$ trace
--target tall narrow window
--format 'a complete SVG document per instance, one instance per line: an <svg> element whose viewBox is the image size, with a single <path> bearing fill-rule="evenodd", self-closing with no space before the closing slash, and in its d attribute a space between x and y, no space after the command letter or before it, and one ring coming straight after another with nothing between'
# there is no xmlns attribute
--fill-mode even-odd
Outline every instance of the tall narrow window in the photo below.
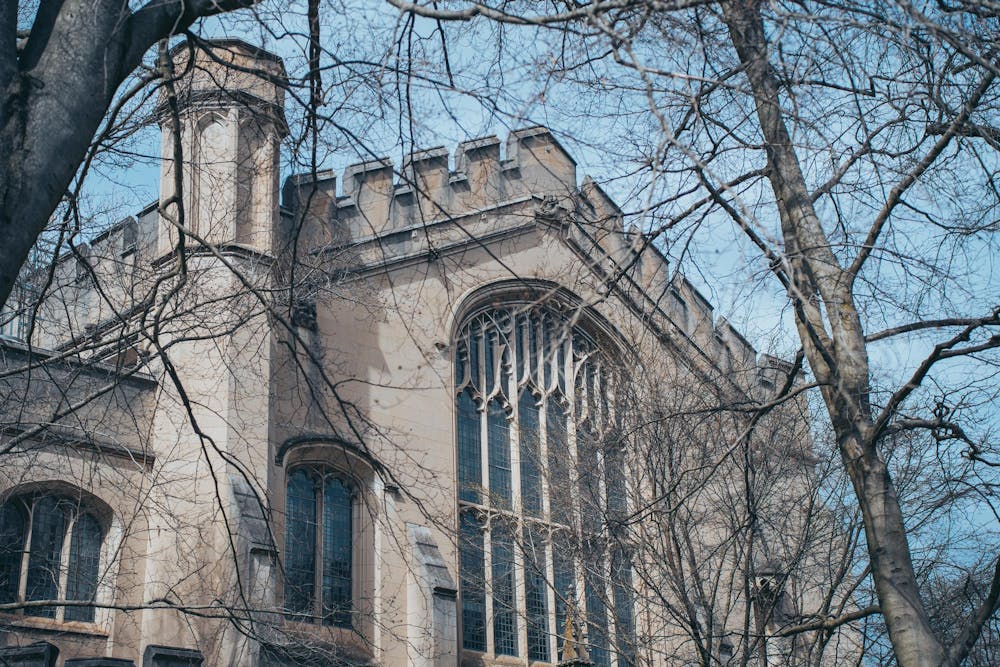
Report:
<svg viewBox="0 0 1000 667"><path fill-rule="evenodd" d="M630 632L632 622L611 624L609 614L626 608L619 577L613 586L604 570L608 563L602 552L595 557L569 542L581 533L587 542L605 538L612 507L619 518L626 508L626 492L620 456L607 466L603 444L614 421L605 361L593 337L558 311L528 301L480 310L467 319L457 338L455 363L456 447L460 538L459 542L462 648L494 655L525 656L531 661L558 662L567 620L586 628L598 664L622 666L630 663L615 650L626 643L609 640L609 628ZM586 585L582 595L577 591L576 577L581 574Z"/></svg>
<svg viewBox="0 0 1000 667"><path fill-rule="evenodd" d="M459 395L457 408L458 468L459 500L476 503L480 501L482 469L481 464L481 453L479 419L475 401L470 391L464 391Z"/></svg>
<svg viewBox="0 0 1000 667"><path fill-rule="evenodd" d="M523 547L525 566L525 604L527 631L527 653L530 660L548 661L550 653L549 641L548 592L549 588L546 581L546 545L539 526L526 525L523 534Z"/></svg>
<svg viewBox="0 0 1000 667"><path fill-rule="evenodd" d="M70 546L69 565L67 577L66 600L90 601L96 598L99 570L99 562L102 531L97 519L89 514L82 514L77 519L74 525ZM64 616L65 620L93 621L95 610L93 606L70 606L65 609Z"/></svg>
<svg viewBox="0 0 1000 667"><path fill-rule="evenodd" d="M522 390L518 405L519 435L520 475L522 509L525 514L534 517L539 517L542 510L542 496L539 451L539 413L534 397L530 391Z"/></svg>
<svg viewBox="0 0 1000 667"><path fill-rule="evenodd" d="M471 509L460 513L460 583L462 594L462 637L463 648L476 651L485 651L487 647L486 636L485 573L484 542L483 527Z"/></svg>
<svg viewBox="0 0 1000 667"><path fill-rule="evenodd" d="M0 601L8 603L45 601L63 599L82 602L93 602L97 597L100 572L100 557L104 531L96 516L82 508L80 502L62 496L34 495L10 499L0 507ZM74 605L66 606L42 605L25 607L22 614L60 620L94 622L95 608L90 605Z"/></svg>
<svg viewBox="0 0 1000 667"><path fill-rule="evenodd" d="M512 497L511 478L511 457L507 414L502 404L497 398L489 402L488 417L489 480L489 489L493 501L499 508L510 509Z"/></svg>
<svg viewBox="0 0 1000 667"><path fill-rule="evenodd" d="M352 627L353 525L353 504L351 487L332 470L314 468L299 468L289 475L286 486L284 607L290 619L343 627Z"/></svg>
<svg viewBox="0 0 1000 667"><path fill-rule="evenodd" d="M27 531L27 519L26 512L22 504L18 502L9 502L0 507L0 603L8 603L17 602L22 561Z"/></svg>
<svg viewBox="0 0 1000 667"><path fill-rule="evenodd" d="M309 615L313 613L314 599L316 555L315 551L317 502L315 484L305 470L299 470L289 476L286 489L285 583L284 591L285 609L295 615Z"/></svg>
<svg viewBox="0 0 1000 667"><path fill-rule="evenodd" d="M495 527L491 534L492 556L493 624L495 652L500 655L518 656L517 617L515 590L514 546L512 536L507 527Z"/></svg>

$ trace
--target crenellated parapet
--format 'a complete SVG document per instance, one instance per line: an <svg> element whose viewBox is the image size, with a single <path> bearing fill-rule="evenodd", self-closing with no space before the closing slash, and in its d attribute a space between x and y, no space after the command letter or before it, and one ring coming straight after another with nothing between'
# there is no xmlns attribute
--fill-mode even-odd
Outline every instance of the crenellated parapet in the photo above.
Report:
<svg viewBox="0 0 1000 667"><path fill-rule="evenodd" d="M567 198L576 190L576 162L546 127L532 127L511 132L505 143L493 135L460 143L452 155L443 147L412 151L397 170L389 158L378 158L350 165L343 170L339 190L333 172L292 176L285 182L282 203L304 227L314 244L356 242L416 226L462 217L537 197L552 196Z"/></svg>
<svg viewBox="0 0 1000 667"><path fill-rule="evenodd" d="M586 176L578 186L576 162L546 127L532 127L511 132L505 142L493 135L461 142L452 154L444 146L410 152L398 169L389 158L378 158L350 165L343 170L339 186L332 170L286 178L282 196L286 225L299 225L298 238L314 249L355 249L351 261L360 266L384 266L410 261L497 235L520 233L543 224L555 228L565 241L576 248L583 262L606 283L606 290L617 290L638 305L650 323L658 323L665 334L693 345L703 360L744 390L759 387L764 379L773 384L780 369L773 357L760 356L750 343L722 317L716 318L713 305L682 274L672 271L669 262L648 236L633 226L625 227L623 212L597 182Z"/></svg>

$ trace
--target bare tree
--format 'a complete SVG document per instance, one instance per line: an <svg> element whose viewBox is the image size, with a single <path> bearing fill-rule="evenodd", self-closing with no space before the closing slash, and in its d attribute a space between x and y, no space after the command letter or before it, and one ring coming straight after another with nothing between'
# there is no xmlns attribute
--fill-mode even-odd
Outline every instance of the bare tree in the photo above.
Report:
<svg viewBox="0 0 1000 667"><path fill-rule="evenodd" d="M784 292L808 367L816 380L863 518L872 580L899 665L960 664L1000 602L1000 566L960 636L943 638L931 625L913 559L906 511L889 467L893 433L914 428L932 434L939 454L974 462L987 511L995 464L989 428L979 429L971 410L954 409L964 395L994 396L992 352L1000 343L991 330L998 324L993 275L978 268L967 274L956 262L992 247L998 199L994 191L996 36L990 3L888 3L876 9L865 3L706 2L590 4L531 14L516 6L495 7L472 3L453 8L395 2L398 8L435 21L490 22L510 40L517 27L552 50L543 82L546 101L556 106L560 94L598 92L591 102L563 107L585 118L606 113L598 94L613 90L635 114L621 132L631 140L608 148L650 178L637 186L636 219L676 244L693 228L719 229L726 217ZM876 379L869 363L880 341L916 340L932 347L898 379ZM497 62L516 61L516 48L495 50ZM953 367L963 358L964 377L955 382ZM579 140L608 145L581 129ZM966 302L958 293L981 296Z"/></svg>
<svg viewBox="0 0 1000 667"><path fill-rule="evenodd" d="M987 405L994 399L998 314L994 276L988 260L996 227L996 10L987 2L800 3L796 2L599 2L538 8L506 3L463 3L450 7L390 0L402 23L374 23L394 57L341 59L342 44L309 40L311 71L325 57L363 81L368 73L397 78L394 98L376 85L373 94L405 117L393 136L406 142L418 133L419 87L464 91L479 101L501 91L487 111L520 119L540 108L567 118L566 137L601 151L631 194L627 216L678 261L699 263L691 250L705 231L741 241L761 294L775 286L791 315L806 366L815 380L863 521L870 576L895 656L901 666L962 663L1000 604L1000 566L966 613L963 633L947 637L933 625L931 605L920 586L933 568L914 545L920 523L892 465L903 433L917 431L929 437L913 440L943 464L940 502L990 516L997 460ZM32 17L31 32L18 42L16 3L6 8L3 141L10 166L4 170L0 257L0 295L6 300L21 264L74 176L120 84L152 44L190 25L198 16L236 7L225 4L155 3L133 12L123 2L100 6L42 2ZM320 78L308 76L311 132L299 138L314 172L324 148L356 136L319 108ZM498 71L540 74L497 92ZM886 349L919 355L879 369ZM963 556L945 551L938 555L960 562Z"/></svg>

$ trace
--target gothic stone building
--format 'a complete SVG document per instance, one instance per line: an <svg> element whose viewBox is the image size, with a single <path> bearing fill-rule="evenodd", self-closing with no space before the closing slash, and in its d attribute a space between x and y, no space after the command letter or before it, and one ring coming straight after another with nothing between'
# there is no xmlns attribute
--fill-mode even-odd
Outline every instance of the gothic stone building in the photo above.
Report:
<svg viewBox="0 0 1000 667"><path fill-rule="evenodd" d="M164 157L182 152L183 167L163 159L160 201L60 256L40 302L38 274L18 286L24 308L9 306L0 343L0 443L0 663L11 665L500 665L555 664L579 654L594 665L621 666L644 661L636 633L649 626L623 551L605 548L591 569L557 536L570 525L598 534L604 510L626 511L639 487L624 475L621 458L598 446L622 419L618 400L651 372L687 377L692 385L720 375L739 392L775 382L788 368L755 352L666 261L640 234L623 228L621 212L594 182L578 179L574 160L546 128L534 127L460 143L453 155L443 148L415 152L397 169L383 159L352 165L342 172L292 176L279 188L279 149L286 132L281 59L240 42L225 40L208 53L182 46L174 50L180 80L158 107Z"/></svg>

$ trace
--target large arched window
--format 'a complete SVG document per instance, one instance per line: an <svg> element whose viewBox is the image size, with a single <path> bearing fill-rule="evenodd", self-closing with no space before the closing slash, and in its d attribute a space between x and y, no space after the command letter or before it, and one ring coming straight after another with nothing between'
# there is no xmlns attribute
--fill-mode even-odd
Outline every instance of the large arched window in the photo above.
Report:
<svg viewBox="0 0 1000 667"><path fill-rule="evenodd" d="M456 413L462 649L496 655L527 656L529 660L559 662L567 614L586 620L590 659L598 666L627 665L632 626L631 570L624 550L608 538L611 512L625 508L623 460L613 393L614 357L597 344L597 338L554 309L523 301L475 311L460 328L456 344Z"/></svg>
<svg viewBox="0 0 1000 667"><path fill-rule="evenodd" d="M290 619L348 628L352 626L353 597L352 592L353 538L353 486L335 471L322 467L298 467L288 475L286 488L285 544L284 563L284 607Z"/></svg>
<svg viewBox="0 0 1000 667"><path fill-rule="evenodd" d="M99 519L76 500L56 495L36 494L11 498L0 507L0 603L27 603L58 599L93 602L96 596L100 570L100 555L104 532ZM21 612L27 616L45 617L58 620L94 622L95 608L89 605L57 606L27 606Z"/></svg>

